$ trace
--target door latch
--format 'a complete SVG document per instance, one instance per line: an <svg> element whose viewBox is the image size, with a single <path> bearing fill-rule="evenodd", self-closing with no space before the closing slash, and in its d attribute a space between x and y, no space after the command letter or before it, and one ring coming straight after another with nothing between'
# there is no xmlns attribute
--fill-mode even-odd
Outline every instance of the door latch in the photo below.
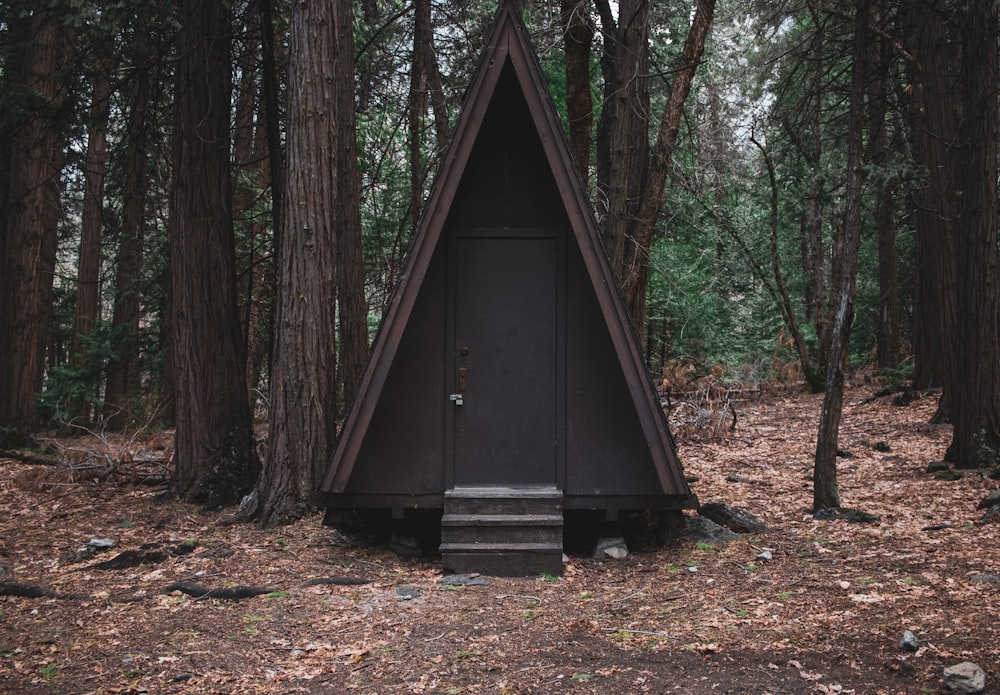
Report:
<svg viewBox="0 0 1000 695"><path fill-rule="evenodd" d="M454 402L456 406L463 406L463 394L459 393L454 393L449 396L450 401Z"/></svg>

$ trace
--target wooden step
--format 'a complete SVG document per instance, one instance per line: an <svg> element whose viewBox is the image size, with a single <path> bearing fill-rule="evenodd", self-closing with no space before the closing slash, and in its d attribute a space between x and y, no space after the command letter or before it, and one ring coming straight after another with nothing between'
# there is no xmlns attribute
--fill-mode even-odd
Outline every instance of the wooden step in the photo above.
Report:
<svg viewBox="0 0 1000 695"><path fill-rule="evenodd" d="M460 573L477 573L501 576L532 576L545 573L557 575L562 573L562 538L563 524L561 491L553 487L465 487L446 491L445 496L440 551L445 569Z"/></svg>
<svg viewBox="0 0 1000 695"><path fill-rule="evenodd" d="M545 513L562 515L562 493L558 488L546 486L509 487L505 486L487 486L485 487L457 487L445 491L445 512L456 514L510 514Z"/></svg>

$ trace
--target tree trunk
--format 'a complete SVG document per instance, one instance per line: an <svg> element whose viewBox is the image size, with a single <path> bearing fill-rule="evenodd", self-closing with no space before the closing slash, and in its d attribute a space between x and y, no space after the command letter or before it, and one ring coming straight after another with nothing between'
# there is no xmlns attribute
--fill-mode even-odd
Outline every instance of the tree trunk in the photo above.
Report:
<svg viewBox="0 0 1000 695"><path fill-rule="evenodd" d="M271 372L269 438L267 455L258 488L260 524L269 527L295 520L313 509L312 496L322 478L335 444L335 410L337 398L336 304L330 299L336 296L337 213L341 157L336 153L345 146L340 120L344 115L333 92L347 88L335 82L344 70L338 62L354 60L349 51L339 44L343 17L332 5L297 3L292 6L289 36L289 57L286 170L284 180L275 341Z"/></svg>
<svg viewBox="0 0 1000 695"><path fill-rule="evenodd" d="M962 168L958 183L961 196L956 245L958 270L956 380L950 387L954 429L949 458L962 468L976 468L992 465L1000 454L1000 362L997 352L1000 341L1000 250L997 232L998 125L1000 121L998 102L998 12L995 0L971 0L965 7L961 28L963 66L961 84L964 117L959 131Z"/></svg>
<svg viewBox="0 0 1000 695"><path fill-rule="evenodd" d="M606 197L607 210L602 229L606 249L620 285L630 273L624 266L627 240L638 213L647 173L649 157L649 125L648 60L649 3L644 0L620 1L617 25L608 26L607 12L602 10L605 36L605 53L612 52L604 57L615 64L610 71L616 81L611 89L605 86L605 94L610 96L604 108L610 108L614 119L610 125L609 151L606 166L599 171L599 188Z"/></svg>
<svg viewBox="0 0 1000 695"><path fill-rule="evenodd" d="M175 91L174 164L170 240L172 291L172 333L176 420L175 454L179 491L186 500L214 509L237 501L252 488L258 472L245 379L237 301L230 164L231 27L225 0L179 0Z"/></svg>
<svg viewBox="0 0 1000 695"><path fill-rule="evenodd" d="M894 369L902 360L897 273L895 206L895 192L897 187L893 177L883 176L876 189L875 216L877 243L878 277L879 295L875 325L877 356L877 367L884 369ZM878 77L870 93L869 109L870 113L870 157L876 168L884 171L888 155L887 136L885 121L887 112L886 93L889 83L887 72L888 56L884 41L875 42Z"/></svg>
<svg viewBox="0 0 1000 695"><path fill-rule="evenodd" d="M915 60L908 63L911 90L908 114L916 163L924 175L923 185L912 191L916 245L916 295L913 332L915 365L913 386L919 389L942 386L952 381L949 372L955 365L956 307L956 255L954 227L960 208L956 185L961 167L956 139L961 121L961 100L956 88L959 83L959 54L955 37L951 35L945 2L906 4L909 41ZM935 420L947 420L950 394L945 389Z"/></svg>
<svg viewBox="0 0 1000 695"><path fill-rule="evenodd" d="M271 291L265 329L267 341L261 361L267 365L272 364L276 326L277 298L276 296L280 264L281 232L285 170L281 126L282 117L279 101L279 86L276 45L284 45L284 41L278 40L274 28L272 0L259 0L261 24L262 95L268 157L268 168L270 179L272 233L269 276Z"/></svg>
<svg viewBox="0 0 1000 695"><path fill-rule="evenodd" d="M649 256L657 220L666 199L665 186L677 140L684 104L690 91L694 76L704 51L705 42L713 20L715 0L697 0L694 16L682 51L676 62L666 107L662 115L646 183L640 195L641 204L635 224L630 227L629 240L625 245L625 257L621 267L624 296L634 325L642 340L645 330L645 313L649 268Z"/></svg>
<svg viewBox="0 0 1000 695"><path fill-rule="evenodd" d="M11 58L4 67L3 81L9 86L22 89L30 96L29 109L18 124L9 131L6 204L3 226L0 230L0 445L9 446L22 444L37 421L35 399L42 386L47 328L50 315L59 204L58 177L60 164L61 122L59 111L63 88L59 71L60 52L63 46L61 29L52 12L40 9L27 18L18 18L12 31L24 30L29 42L22 55Z"/></svg>
<svg viewBox="0 0 1000 695"><path fill-rule="evenodd" d="M841 269L836 278L832 322L831 343L828 364L826 388L819 426L814 467L814 510L841 507L837 481L836 456L842 411L844 383L848 362L858 255L862 222L863 162L862 163L864 94L867 66L866 44L871 0L857 0L854 31L847 141L847 170L843 225L843 253L840 261Z"/></svg>
<svg viewBox="0 0 1000 695"><path fill-rule="evenodd" d="M334 105L338 118L337 126L338 156L335 198L336 260L340 380L345 404L349 405L354 399L366 366L369 346L367 322L368 308L366 298L360 210L360 182L356 108L352 6L348 3L335 3L334 22L336 28L334 68ZM438 136L442 144L447 138L447 121L437 122L445 115L443 109L435 109ZM437 74L429 36L424 39L430 52L425 67L429 75Z"/></svg>
<svg viewBox="0 0 1000 695"><path fill-rule="evenodd" d="M259 97L259 87L262 83L262 62L258 52L262 45L263 22L260 4L254 4L246 15L239 60L241 70L235 114L234 151L237 174L235 179L233 215L237 230L238 288L243 336L242 350L246 357L246 379L249 393L254 394L260 384L260 378L266 364L267 342L265 333L270 293L266 284L270 271L268 262L269 232L265 217L255 210L259 195L269 187L269 162L266 132L267 117L264 102Z"/></svg>
<svg viewBox="0 0 1000 695"><path fill-rule="evenodd" d="M89 362L88 355L89 341L99 320L104 187L107 164L107 134L110 105L110 72L115 61L106 59L101 61L93 87L88 132L80 245L78 261L77 292L70 350L70 365L79 372L93 372L94 377L92 399L78 398L68 409L75 419L86 425L91 421L91 406L98 401L100 393L97 370Z"/></svg>
<svg viewBox="0 0 1000 695"><path fill-rule="evenodd" d="M593 106L591 92L590 62L594 28L589 11L589 0L561 0L560 17L564 40L567 114L570 146L581 180L586 188L589 178L589 167L593 120Z"/></svg>
<svg viewBox="0 0 1000 695"><path fill-rule="evenodd" d="M134 400L139 395L138 343L140 323L139 280L143 265L142 247L145 234L145 212L149 184L147 171L150 125L148 121L150 93L149 69L142 48L138 47L137 65L130 78L129 102L125 140L125 166L123 190L122 223L115 269L115 291L112 314L112 328L118 339L114 347L114 354L109 363L104 406L105 428L114 431L123 431L139 413Z"/></svg>

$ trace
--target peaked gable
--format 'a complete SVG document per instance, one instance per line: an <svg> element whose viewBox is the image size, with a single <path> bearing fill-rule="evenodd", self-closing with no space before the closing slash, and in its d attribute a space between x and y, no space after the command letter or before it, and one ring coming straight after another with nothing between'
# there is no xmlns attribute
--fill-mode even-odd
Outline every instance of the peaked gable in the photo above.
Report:
<svg viewBox="0 0 1000 695"><path fill-rule="evenodd" d="M648 378L636 340L599 237L599 233L573 162L556 112L517 8L508 0L499 9L453 135L417 228L400 282L387 309L373 348L372 358L347 419L320 492L332 494L345 492L386 386L403 345L413 351L406 329L414 315L442 303L444 288L433 278L440 274L442 233L446 226L477 226L484 217L495 221L493 227L556 226L569 228L569 251L593 292L590 324L604 324L607 346L605 353L621 370L608 366L612 388L620 388L633 407L623 417L634 419L635 438L649 451L655 471L649 473L660 489L650 493L691 497L659 401ZM491 184L490 178L511 169L489 166L498 157L510 156L509 152L524 153L524 161L508 162L513 170L530 171L542 170L539 175L497 186L498 197L468 203L467 188ZM525 217L525 210L554 209L531 204L531 198L559 199L551 218ZM431 381L442 379L442 374L423 375ZM508 147L504 141L518 140L519 148ZM434 298L417 302L421 292Z"/></svg>

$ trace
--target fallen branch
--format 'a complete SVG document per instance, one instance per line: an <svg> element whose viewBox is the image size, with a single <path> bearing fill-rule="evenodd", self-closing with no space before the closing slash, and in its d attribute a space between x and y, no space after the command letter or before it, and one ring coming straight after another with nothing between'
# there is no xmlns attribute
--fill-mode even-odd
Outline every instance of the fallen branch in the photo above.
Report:
<svg viewBox="0 0 1000 695"><path fill-rule="evenodd" d="M17 450L0 450L0 459L11 459L35 465L57 466L61 463L58 459L42 455L36 453Z"/></svg>
<svg viewBox="0 0 1000 695"><path fill-rule="evenodd" d="M302 584L302 587L325 585L334 585L343 586L364 585L369 584L372 580L360 578L342 577L334 576L325 578L316 578L308 580Z"/></svg>
<svg viewBox="0 0 1000 695"><path fill-rule="evenodd" d="M65 594L51 591L42 587L33 585L14 583L0 583L0 596L12 596L28 598L48 598L78 600L87 600L91 596L80 594Z"/></svg>
<svg viewBox="0 0 1000 695"><path fill-rule="evenodd" d="M215 598L229 600L238 600L273 593L277 590L266 587L240 586L210 589L193 583L185 582L177 582L165 587L164 592L178 591L196 598L197 601L209 598Z"/></svg>

